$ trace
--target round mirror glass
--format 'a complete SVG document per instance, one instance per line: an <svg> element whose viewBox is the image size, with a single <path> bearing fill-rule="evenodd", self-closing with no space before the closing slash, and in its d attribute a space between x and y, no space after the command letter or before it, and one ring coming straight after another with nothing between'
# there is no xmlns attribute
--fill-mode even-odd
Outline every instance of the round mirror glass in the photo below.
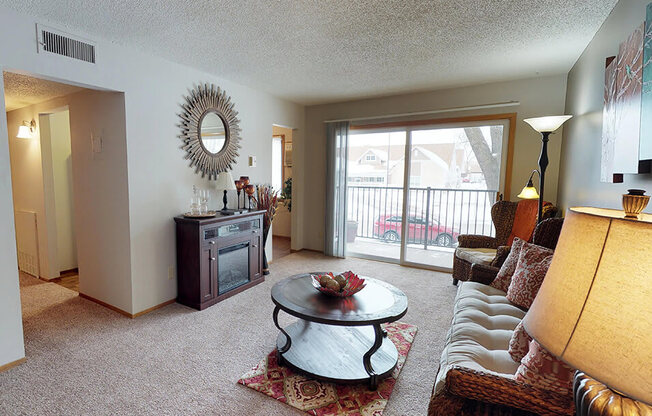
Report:
<svg viewBox="0 0 652 416"><path fill-rule="evenodd" d="M210 111L203 118L199 130L201 140L203 145L208 152L215 154L219 153L224 147L226 143L226 127L221 117L214 112Z"/></svg>

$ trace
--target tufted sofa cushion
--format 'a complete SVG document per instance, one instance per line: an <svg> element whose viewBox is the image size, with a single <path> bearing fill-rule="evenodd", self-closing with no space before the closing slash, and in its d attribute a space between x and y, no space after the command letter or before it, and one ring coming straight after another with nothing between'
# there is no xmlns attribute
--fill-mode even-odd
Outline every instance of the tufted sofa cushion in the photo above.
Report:
<svg viewBox="0 0 652 416"><path fill-rule="evenodd" d="M448 333L445 347L440 360L440 369L435 384L435 394L444 387L446 375L449 368L454 365L461 366L502 376L513 378L519 366L511 357L508 352L509 344L513 331L525 315L525 312L508 301L504 292L490 286L475 282L463 282L459 287L454 307L453 321Z"/></svg>

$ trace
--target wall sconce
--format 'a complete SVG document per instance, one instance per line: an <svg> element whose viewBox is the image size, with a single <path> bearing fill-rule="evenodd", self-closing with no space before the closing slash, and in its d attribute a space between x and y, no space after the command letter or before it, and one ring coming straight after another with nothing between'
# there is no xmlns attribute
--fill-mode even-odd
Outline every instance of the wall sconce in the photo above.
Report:
<svg viewBox="0 0 652 416"><path fill-rule="evenodd" d="M30 122L24 121L22 125L20 126L19 127L18 132L16 137L19 138L24 139L28 139L32 138L32 136L35 130L36 126L36 122L33 120Z"/></svg>

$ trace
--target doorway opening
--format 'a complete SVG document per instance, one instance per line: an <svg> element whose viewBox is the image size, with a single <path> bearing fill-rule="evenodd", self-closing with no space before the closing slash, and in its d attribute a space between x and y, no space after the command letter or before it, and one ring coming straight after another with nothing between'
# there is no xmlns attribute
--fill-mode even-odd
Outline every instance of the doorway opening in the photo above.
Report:
<svg viewBox="0 0 652 416"><path fill-rule="evenodd" d="M75 224L70 114L68 107L61 101L57 103L56 98L80 92L84 88L42 80L19 74L4 72L5 103L10 157L15 229L19 272L22 280L29 276L56 283L79 293L79 283Z"/></svg>
<svg viewBox="0 0 652 416"><path fill-rule="evenodd" d="M453 255L459 234L474 234L491 235L495 232L490 216L491 207L500 194L509 194L509 181L511 166L511 147L515 114L351 126L348 140L346 212L346 255L386 261L447 271L452 270Z"/></svg>
<svg viewBox="0 0 652 416"><path fill-rule="evenodd" d="M291 253L292 195L292 139L293 129L274 125L272 133L272 186L274 190L279 192L279 204L272 228L273 244L273 260L277 260Z"/></svg>
<svg viewBox="0 0 652 416"><path fill-rule="evenodd" d="M124 93L92 89L7 71L2 73L6 114L15 233L20 286L40 284L35 279L56 283L84 298L129 315L131 307L128 212L128 190L126 164L126 134Z"/></svg>

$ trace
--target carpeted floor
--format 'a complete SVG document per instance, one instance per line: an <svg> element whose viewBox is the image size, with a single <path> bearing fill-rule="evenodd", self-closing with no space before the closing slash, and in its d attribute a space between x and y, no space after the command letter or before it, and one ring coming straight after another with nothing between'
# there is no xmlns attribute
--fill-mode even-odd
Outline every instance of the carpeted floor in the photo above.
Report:
<svg viewBox="0 0 652 416"><path fill-rule="evenodd" d="M277 334L271 317L273 307L269 293L273 284L288 275L315 270L353 271L390 282L404 291L409 297L409 311L401 321L419 326L419 331L385 412L385 416L425 414L441 351L451 319L455 292L450 275L389 264L355 259L331 259L315 253L303 252L292 254L274 262L266 282L200 312L174 304L132 320L78 297L77 293L52 283L45 283L29 277L21 277L21 287L27 360L25 364L0 374L0 415L105 415L128 414L187 415L299 415L303 413L235 382L273 348ZM286 325L294 319L281 313L281 324Z"/></svg>

